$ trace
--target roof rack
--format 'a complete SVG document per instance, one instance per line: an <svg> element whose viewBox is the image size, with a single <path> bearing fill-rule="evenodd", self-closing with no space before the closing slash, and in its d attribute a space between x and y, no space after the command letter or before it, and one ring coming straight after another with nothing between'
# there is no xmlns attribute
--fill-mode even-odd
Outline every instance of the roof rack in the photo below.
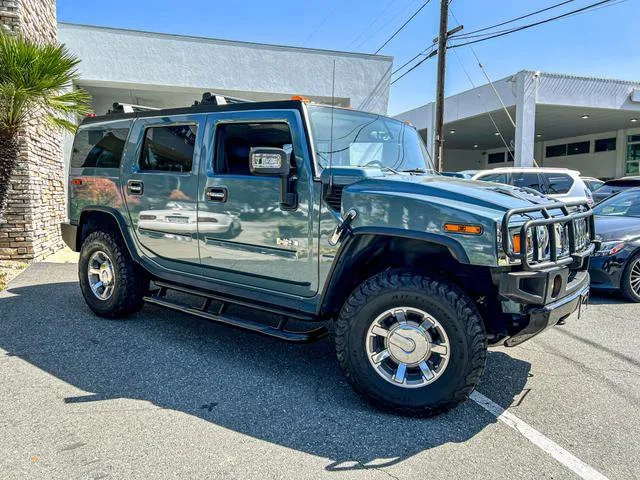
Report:
<svg viewBox="0 0 640 480"><path fill-rule="evenodd" d="M253 101L251 100L243 99L220 94L216 93L208 92L203 93L201 101L195 101L193 106L202 105L223 105L241 103L249 103Z"/></svg>
<svg viewBox="0 0 640 480"><path fill-rule="evenodd" d="M137 112L152 111L159 110L159 108L139 105L131 104L124 103L114 102L111 109L107 112L107 115L117 113L130 113Z"/></svg>
<svg viewBox="0 0 640 480"><path fill-rule="evenodd" d="M202 98L200 101L196 100L192 106L205 105L213 105L218 106L223 105L254 102L251 100L245 99L209 92L202 93ZM111 109L107 111L107 115L114 114L154 111L161 110L161 108L126 103L114 102Z"/></svg>

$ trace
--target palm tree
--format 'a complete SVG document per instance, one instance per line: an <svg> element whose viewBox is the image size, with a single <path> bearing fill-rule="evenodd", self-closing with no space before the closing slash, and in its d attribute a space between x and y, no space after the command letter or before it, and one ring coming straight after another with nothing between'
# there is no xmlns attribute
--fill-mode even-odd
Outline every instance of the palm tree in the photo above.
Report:
<svg viewBox="0 0 640 480"><path fill-rule="evenodd" d="M0 30L0 215L4 208L11 175L18 161L19 147L18 135L27 120L33 117L43 118L53 127L74 132L76 127L72 121L74 115L84 115L90 112L90 95L83 90L71 88L72 81L78 77L77 66L80 62L62 45L37 43L18 35L13 35Z"/></svg>

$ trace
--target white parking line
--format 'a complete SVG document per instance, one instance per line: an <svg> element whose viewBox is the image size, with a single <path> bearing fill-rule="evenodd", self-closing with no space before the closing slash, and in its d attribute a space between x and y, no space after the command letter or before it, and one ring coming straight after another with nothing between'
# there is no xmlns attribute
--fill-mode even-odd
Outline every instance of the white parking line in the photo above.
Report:
<svg viewBox="0 0 640 480"><path fill-rule="evenodd" d="M521 434L531 442L550 455L559 462L571 470L585 480L607 480L609 479L593 468L529 425L485 396L475 390L470 396L472 400L496 417L496 419L504 423Z"/></svg>

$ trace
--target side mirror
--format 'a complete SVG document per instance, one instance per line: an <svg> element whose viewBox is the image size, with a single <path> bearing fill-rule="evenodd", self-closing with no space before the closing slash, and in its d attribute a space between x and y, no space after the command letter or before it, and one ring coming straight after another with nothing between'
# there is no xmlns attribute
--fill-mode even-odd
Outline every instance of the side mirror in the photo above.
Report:
<svg viewBox="0 0 640 480"><path fill-rule="evenodd" d="M288 156L286 152L281 148L265 147L252 147L249 154L250 172L255 175L276 176L286 177L289 173L290 167Z"/></svg>
<svg viewBox="0 0 640 480"><path fill-rule="evenodd" d="M255 175L274 176L281 178L280 207L284 210L295 210L298 205L298 198L295 184L298 177L290 176L290 168L289 155L284 149L269 147L251 147L249 156L250 172Z"/></svg>

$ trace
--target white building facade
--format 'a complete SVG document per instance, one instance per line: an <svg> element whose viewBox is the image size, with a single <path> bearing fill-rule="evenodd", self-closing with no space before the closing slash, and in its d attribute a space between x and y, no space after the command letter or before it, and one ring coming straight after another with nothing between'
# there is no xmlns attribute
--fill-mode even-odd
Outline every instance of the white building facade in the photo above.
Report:
<svg viewBox="0 0 640 480"><path fill-rule="evenodd" d="M116 102L138 104L159 107L178 107L190 105L207 91L250 100L282 100L298 95L330 104L333 98L336 104L383 114L387 111L393 57L252 43L62 23L58 23L58 40L82 61L79 66L80 79L76 84L92 94L96 113L103 114Z"/></svg>
<svg viewBox="0 0 640 480"><path fill-rule="evenodd" d="M640 83L616 80L522 71L516 74L447 98L445 102L445 135L443 169L448 171L473 170L509 166L546 166L571 168L580 171L583 175L604 178L614 178L626 175L640 175ZM414 124L421 133L433 157L434 151L435 104L431 103L395 116Z"/></svg>

